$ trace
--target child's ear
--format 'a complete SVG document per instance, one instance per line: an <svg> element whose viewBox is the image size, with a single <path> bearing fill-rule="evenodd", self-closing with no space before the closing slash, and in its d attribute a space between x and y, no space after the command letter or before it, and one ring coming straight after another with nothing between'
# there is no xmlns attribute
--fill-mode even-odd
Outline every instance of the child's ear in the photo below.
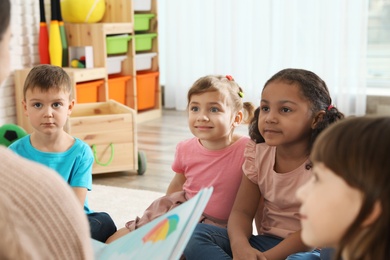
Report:
<svg viewBox="0 0 390 260"><path fill-rule="evenodd" d="M318 112L315 116L312 122L311 128L314 129L315 129L318 123L322 121L324 116L326 112L323 110L322 110Z"/></svg>
<svg viewBox="0 0 390 260"><path fill-rule="evenodd" d="M28 117L27 106L26 102L23 98L22 103L22 105L24 113L25 116Z"/></svg>
<svg viewBox="0 0 390 260"><path fill-rule="evenodd" d="M365 227L369 226L375 222L378 218L382 212L382 206L380 201L376 201L374 204L373 208L371 212L363 222L362 225L362 227Z"/></svg>
<svg viewBox="0 0 390 260"><path fill-rule="evenodd" d="M73 99L69 102L68 111L68 115L69 117L72 112L73 106L74 108L75 100Z"/></svg>
<svg viewBox="0 0 390 260"><path fill-rule="evenodd" d="M241 124L243 117L243 112L241 111L239 111L235 116L233 124L234 127L235 125L235 127Z"/></svg>

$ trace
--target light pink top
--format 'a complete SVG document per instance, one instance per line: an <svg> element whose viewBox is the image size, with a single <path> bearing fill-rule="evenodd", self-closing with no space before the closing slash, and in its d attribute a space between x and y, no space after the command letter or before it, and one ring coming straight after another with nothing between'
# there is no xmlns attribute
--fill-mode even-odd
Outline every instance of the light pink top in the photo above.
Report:
<svg viewBox="0 0 390 260"><path fill-rule="evenodd" d="M268 234L284 238L301 228L299 217L298 215L300 204L296 197L296 190L311 177L311 169L307 170L305 166L309 164L308 160L296 169L290 172L284 173L278 173L274 171L276 147L271 147L264 143L256 144L252 141L249 141L245 151L245 161L243 166L244 174L253 182L258 184L261 193L264 198L264 207L261 226L261 230L258 230L259 234Z"/></svg>
<svg viewBox="0 0 390 260"><path fill-rule="evenodd" d="M203 147L197 138L193 138L180 142L177 146L175 155L175 159L172 165L172 170L177 173L183 173L186 178L183 188L187 199L193 198L201 188L213 186L214 188L213 193L204 212L206 214L221 221L227 221L233 205L241 180L243 174L242 167L244 160L244 152L246 144L250 138L242 137L227 148L219 150L209 150Z"/></svg>

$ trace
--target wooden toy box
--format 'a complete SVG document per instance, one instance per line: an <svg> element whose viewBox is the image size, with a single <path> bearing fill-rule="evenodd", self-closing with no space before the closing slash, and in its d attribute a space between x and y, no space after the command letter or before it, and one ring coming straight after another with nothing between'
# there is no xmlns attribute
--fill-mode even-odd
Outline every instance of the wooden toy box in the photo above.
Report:
<svg viewBox="0 0 390 260"><path fill-rule="evenodd" d="M138 171L136 127L136 111L113 100L104 102L76 104L68 121L67 126L67 130L71 135L84 141L91 146L93 152L95 157L95 161L93 167L93 174L122 171Z"/></svg>

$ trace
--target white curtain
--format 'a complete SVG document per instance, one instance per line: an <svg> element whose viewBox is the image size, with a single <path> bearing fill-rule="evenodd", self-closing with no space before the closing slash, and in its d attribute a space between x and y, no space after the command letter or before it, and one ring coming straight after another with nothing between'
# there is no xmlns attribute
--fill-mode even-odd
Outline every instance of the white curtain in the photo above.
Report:
<svg viewBox="0 0 390 260"><path fill-rule="evenodd" d="M301 68L313 71L325 80L330 90L334 105L347 115L364 115L366 108L366 71L365 66L366 56L368 0L194 0L159 0L159 37L161 82L165 87L164 107L185 110L187 103L186 95L188 89L196 79L207 74L230 74L243 88L246 94L244 99L259 104L260 93L266 80L283 68Z"/></svg>

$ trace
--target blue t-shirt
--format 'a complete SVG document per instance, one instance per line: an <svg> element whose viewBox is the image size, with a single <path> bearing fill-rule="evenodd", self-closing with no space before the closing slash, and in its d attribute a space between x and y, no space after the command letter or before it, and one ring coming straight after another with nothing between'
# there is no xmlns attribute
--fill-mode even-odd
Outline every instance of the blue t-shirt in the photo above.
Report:
<svg viewBox="0 0 390 260"><path fill-rule="evenodd" d="M59 173L67 183L69 183L71 187L82 187L91 190L92 186L92 167L94 159L91 149L86 143L77 138L71 148L64 152L45 152L38 150L31 145L30 138L30 134L10 144L9 148L21 156L45 165L53 169ZM89 214L94 212L88 207L88 199L86 198L84 205L84 211Z"/></svg>

